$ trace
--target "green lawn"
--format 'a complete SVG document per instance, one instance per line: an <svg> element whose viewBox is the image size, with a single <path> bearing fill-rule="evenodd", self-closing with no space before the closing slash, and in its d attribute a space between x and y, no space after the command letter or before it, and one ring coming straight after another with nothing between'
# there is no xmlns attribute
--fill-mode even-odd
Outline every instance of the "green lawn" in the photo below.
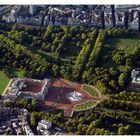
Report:
<svg viewBox="0 0 140 140"><path fill-rule="evenodd" d="M102 54L103 54L102 56L102 60L100 62L100 66L104 66L102 67L106 68L114 66L114 64L112 60L112 52L115 50L123 50L127 53L132 53L132 50L134 50L135 45L139 43L140 43L140 42L139 38L135 37L130 37L126 38L111 38L107 40L106 41L104 47L102 51L103 51Z"/></svg>
<svg viewBox="0 0 140 140"><path fill-rule="evenodd" d="M122 38L118 39L116 38L112 38L106 41L106 44L110 45L110 46L113 50L116 49L121 50L125 49L139 41L139 39L137 38L131 37L133 38L129 37L131 38Z"/></svg>
<svg viewBox="0 0 140 140"><path fill-rule="evenodd" d="M85 110L94 106L97 102L98 101L89 101L83 104L79 105L76 106L75 110L80 111L81 110Z"/></svg>
<svg viewBox="0 0 140 140"><path fill-rule="evenodd" d="M5 73L4 73L2 69L0 69L0 94L4 93L3 92L10 80L11 79L7 77ZM24 71L18 69L12 68L10 68L11 72L12 73L17 77L23 77Z"/></svg>
<svg viewBox="0 0 140 140"><path fill-rule="evenodd" d="M89 85L83 85L83 89L89 93L90 95L94 96L98 96L98 94L97 90L93 87Z"/></svg>
<svg viewBox="0 0 140 140"><path fill-rule="evenodd" d="M140 40L138 41L137 42L133 44L124 51L129 54L134 52L135 49L140 46Z"/></svg>
<svg viewBox="0 0 140 140"><path fill-rule="evenodd" d="M4 72L0 70L0 94L4 93L3 92L10 80L5 74Z"/></svg>

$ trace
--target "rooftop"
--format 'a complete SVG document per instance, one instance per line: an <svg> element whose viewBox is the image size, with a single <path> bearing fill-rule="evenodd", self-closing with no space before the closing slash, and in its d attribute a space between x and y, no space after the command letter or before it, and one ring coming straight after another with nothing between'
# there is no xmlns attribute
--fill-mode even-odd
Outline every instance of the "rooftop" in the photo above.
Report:
<svg viewBox="0 0 140 140"><path fill-rule="evenodd" d="M50 79L40 80L33 79L23 78L15 78L11 80L6 88L5 92L3 94L4 97L10 97L10 98L12 97L13 99L19 97L26 97L31 96L33 98L38 98L39 95L43 95L43 98L48 91L49 86L50 82Z"/></svg>

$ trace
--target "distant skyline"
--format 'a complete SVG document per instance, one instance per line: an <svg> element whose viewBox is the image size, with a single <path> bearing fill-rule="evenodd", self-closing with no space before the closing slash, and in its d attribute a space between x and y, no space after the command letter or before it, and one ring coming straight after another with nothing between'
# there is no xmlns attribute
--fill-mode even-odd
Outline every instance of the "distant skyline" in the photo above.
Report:
<svg viewBox="0 0 140 140"><path fill-rule="evenodd" d="M1 10L0 16L2 21L6 21L8 23L15 23L31 25L38 26L43 26L52 25L57 26L64 25L73 26L71 25L82 26L92 27L94 26L100 28L124 27L127 29L138 30L140 30L140 15L139 10L140 12L140 6L138 5L129 5L125 4L127 5L14 5L10 6L10 5L0 7L0 12Z"/></svg>

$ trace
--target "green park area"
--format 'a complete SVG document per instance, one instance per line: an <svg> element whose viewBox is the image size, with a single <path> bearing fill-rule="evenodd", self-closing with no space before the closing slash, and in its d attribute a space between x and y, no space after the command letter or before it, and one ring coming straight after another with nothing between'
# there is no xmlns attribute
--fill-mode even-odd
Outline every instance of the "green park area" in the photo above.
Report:
<svg viewBox="0 0 140 140"><path fill-rule="evenodd" d="M139 45L140 41L138 37L126 37L122 38L113 38L107 39L105 43L104 48L102 51L102 61L100 61L100 66L103 66L105 68L112 67L110 66L115 66L115 65L112 60L113 53L116 51L122 51L128 54L132 53L136 47L137 48Z"/></svg>
<svg viewBox="0 0 140 140"><path fill-rule="evenodd" d="M93 86L89 85L83 85L83 89L89 93L90 95L95 96L99 96L98 93L97 88L96 90Z"/></svg>
<svg viewBox="0 0 140 140"><path fill-rule="evenodd" d="M0 95L1 95L6 87L10 80L10 79L4 72L2 68L0 70ZM17 77L23 77L24 73L25 72L18 69L12 68L10 68L10 72L14 74L16 78Z"/></svg>
<svg viewBox="0 0 140 140"><path fill-rule="evenodd" d="M139 42L139 39L137 38L132 37L129 37L125 38L118 38L120 39L116 38L112 38L106 41L106 44L110 45L110 47L114 50L115 49L119 50L123 50L128 48L134 45L138 42Z"/></svg>
<svg viewBox="0 0 140 140"><path fill-rule="evenodd" d="M2 94L5 88L10 80L2 70L0 70L0 96Z"/></svg>
<svg viewBox="0 0 140 140"><path fill-rule="evenodd" d="M93 107L97 102L98 101L89 101L87 102L76 106L75 110L77 111L89 109Z"/></svg>

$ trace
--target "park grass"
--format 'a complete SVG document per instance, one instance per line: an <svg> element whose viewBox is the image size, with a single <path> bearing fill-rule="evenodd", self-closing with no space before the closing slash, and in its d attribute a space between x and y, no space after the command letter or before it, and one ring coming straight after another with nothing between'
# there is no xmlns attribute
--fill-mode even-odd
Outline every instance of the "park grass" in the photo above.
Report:
<svg viewBox="0 0 140 140"><path fill-rule="evenodd" d="M97 102L98 101L89 101L87 102L76 106L75 109L76 111L85 110L92 108Z"/></svg>
<svg viewBox="0 0 140 140"><path fill-rule="evenodd" d="M83 85L83 89L88 92L91 96L98 96L98 92L97 91L93 86L89 85Z"/></svg>
<svg viewBox="0 0 140 140"><path fill-rule="evenodd" d="M10 80L10 77L9 79L3 71L1 67L0 72L0 96L2 94L8 84ZM17 77L23 77L24 73L24 72L25 71L14 68L10 68L11 73L12 73Z"/></svg>
<svg viewBox="0 0 140 140"><path fill-rule="evenodd" d="M115 49L122 50L126 49L132 45L133 45L140 40L137 38L131 37L127 37L129 38L118 38L120 39L116 38L112 38L108 40L107 40L106 44L110 45L110 47L114 50Z"/></svg>
<svg viewBox="0 0 140 140"><path fill-rule="evenodd" d="M0 70L0 95L1 95L6 87L10 80L2 70Z"/></svg>
<svg viewBox="0 0 140 140"><path fill-rule="evenodd" d="M105 68L109 68L115 66L115 65L112 60L112 52L116 50L121 50L128 54L132 53L132 52L139 42L140 44L140 41L138 37L137 36L135 37L116 38L111 38L107 40L106 39L105 45L103 49L102 55L103 53L102 60L101 62L100 60L100 66L104 67ZM109 44L109 48L106 48L106 44L108 46ZM104 58L108 55L110 56L108 58Z"/></svg>
<svg viewBox="0 0 140 140"><path fill-rule="evenodd" d="M139 47L140 47L139 43L140 45L140 43L140 40L138 41L134 44L133 44L124 51L128 54L132 53Z"/></svg>

